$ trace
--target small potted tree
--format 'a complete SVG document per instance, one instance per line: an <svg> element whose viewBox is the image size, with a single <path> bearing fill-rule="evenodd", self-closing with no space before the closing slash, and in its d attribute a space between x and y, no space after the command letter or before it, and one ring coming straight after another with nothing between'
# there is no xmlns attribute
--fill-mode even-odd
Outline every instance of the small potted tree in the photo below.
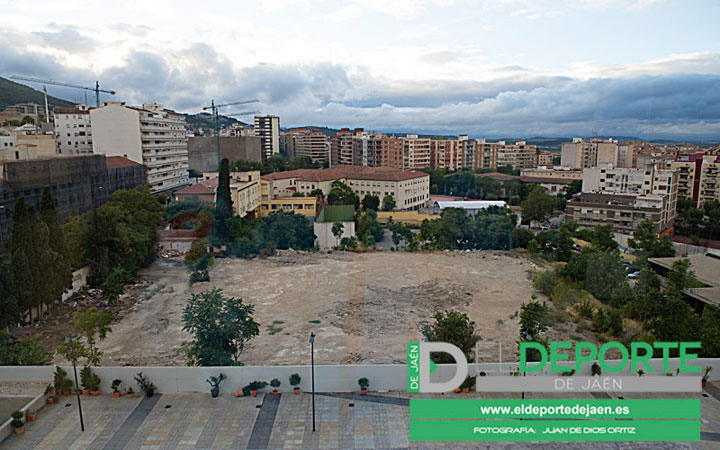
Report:
<svg viewBox="0 0 720 450"><path fill-rule="evenodd" d="M365 377L361 377L358 381L361 391L361 395L367 395L367 391L369 386L369 380Z"/></svg>
<svg viewBox="0 0 720 450"><path fill-rule="evenodd" d="M24 423L22 419L23 415L19 410L15 410L11 415L12 420L11 425L13 429L16 434L20 434L24 433L25 429L24 427Z"/></svg>
<svg viewBox="0 0 720 450"><path fill-rule="evenodd" d="M111 387L113 392L112 394L114 398L118 398L122 395L120 391L119 386L122 382L122 380L118 379L114 379L112 382Z"/></svg>
<svg viewBox="0 0 720 450"><path fill-rule="evenodd" d="M27 409L25 413L26 422L32 422L36 420L38 416L38 415L37 411L31 409Z"/></svg>
<svg viewBox="0 0 720 450"><path fill-rule="evenodd" d="M45 390L46 399L48 404L52 404L56 403L56 396L54 393L54 388L52 384L48 384Z"/></svg>
<svg viewBox="0 0 720 450"><path fill-rule="evenodd" d="M642 369L641 369L637 371L638 375L638 376L642 377L645 373Z"/></svg>
<svg viewBox="0 0 720 450"><path fill-rule="evenodd" d="M80 372L80 383L83 388L83 394L89 397L91 389L90 389L92 381L92 374L91 370L89 366L84 366Z"/></svg>
<svg viewBox="0 0 720 450"><path fill-rule="evenodd" d="M267 384L266 382L262 381L252 381L248 386L249 393L251 397L256 397L258 390L260 390L264 388Z"/></svg>
<svg viewBox="0 0 720 450"><path fill-rule="evenodd" d="M707 386L707 383L709 378L709 374L712 370L712 367L709 366L704 368L704 373L702 377L702 386L703 388Z"/></svg>
<svg viewBox="0 0 720 450"><path fill-rule="evenodd" d="M149 381L149 379L140 372L134 378L140 388L145 394L148 397L153 397L156 387L153 383Z"/></svg>
<svg viewBox="0 0 720 450"><path fill-rule="evenodd" d="M64 387L64 381L67 377L67 372L63 369L56 365L56 370L54 373L54 387L57 395L62 395Z"/></svg>
<svg viewBox="0 0 720 450"><path fill-rule="evenodd" d="M72 390L73 382L69 379L65 378L67 379L64 379L62 384L63 386L63 394L67 396L71 395L72 394Z"/></svg>
<svg viewBox="0 0 720 450"><path fill-rule="evenodd" d="M128 388L126 391L126 398L133 398L134 396L134 391L132 387L128 387Z"/></svg>
<svg viewBox="0 0 720 450"><path fill-rule="evenodd" d="M90 377L90 391L93 396L99 396L99 387L101 380L98 375L93 373Z"/></svg>
<svg viewBox="0 0 720 450"><path fill-rule="evenodd" d="M293 390L295 395L299 395L300 391L300 387L298 386L301 382L301 378L299 374L295 373L289 377L289 383L292 387L293 385Z"/></svg>
<svg viewBox="0 0 720 450"><path fill-rule="evenodd" d="M227 377L221 373L218 377L214 376L210 376L206 381L211 387L211 394L212 398L217 398L219 394L219 384Z"/></svg>
<svg viewBox="0 0 720 450"><path fill-rule="evenodd" d="M472 377L468 376L463 382L461 385L462 391L464 393L469 393L471 388L474 384L475 379Z"/></svg>
<svg viewBox="0 0 720 450"><path fill-rule="evenodd" d="M281 384L281 382L276 378L275 378L271 380L270 385L271 385L273 389L272 390L273 396L277 396L278 394L278 388Z"/></svg>

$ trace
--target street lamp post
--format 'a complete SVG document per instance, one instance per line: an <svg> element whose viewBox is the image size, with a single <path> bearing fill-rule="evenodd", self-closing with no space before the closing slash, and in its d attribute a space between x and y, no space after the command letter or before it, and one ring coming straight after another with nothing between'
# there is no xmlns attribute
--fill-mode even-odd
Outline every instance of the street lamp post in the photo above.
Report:
<svg viewBox="0 0 720 450"><path fill-rule="evenodd" d="M79 387L77 371L76 366L76 358L74 350L73 339L74 335L71 335L65 342L70 344L71 352L74 374L76 389L76 394L80 421L81 429L84 433L84 423L81 404L80 395L80 391Z"/></svg>
<svg viewBox="0 0 720 450"><path fill-rule="evenodd" d="M311 333L309 341L311 345L311 375L312 395L311 393L312 399L312 416L313 432L317 431L316 430L315 411L315 388L314 365L314 341L315 335L312 331Z"/></svg>

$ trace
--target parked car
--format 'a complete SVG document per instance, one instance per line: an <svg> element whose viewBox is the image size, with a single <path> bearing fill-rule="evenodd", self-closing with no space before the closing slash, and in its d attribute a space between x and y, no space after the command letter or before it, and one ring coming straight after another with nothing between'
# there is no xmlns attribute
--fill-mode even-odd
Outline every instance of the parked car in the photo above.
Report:
<svg viewBox="0 0 720 450"><path fill-rule="evenodd" d="M627 265L625 270L626 270L627 273L630 273L639 272L640 269L637 267L631 265Z"/></svg>
<svg viewBox="0 0 720 450"><path fill-rule="evenodd" d="M583 247L579 244L573 244L572 248L578 251L581 251Z"/></svg>
<svg viewBox="0 0 720 450"><path fill-rule="evenodd" d="M628 274L628 278L632 279L636 279L640 273L639 271L636 271Z"/></svg>

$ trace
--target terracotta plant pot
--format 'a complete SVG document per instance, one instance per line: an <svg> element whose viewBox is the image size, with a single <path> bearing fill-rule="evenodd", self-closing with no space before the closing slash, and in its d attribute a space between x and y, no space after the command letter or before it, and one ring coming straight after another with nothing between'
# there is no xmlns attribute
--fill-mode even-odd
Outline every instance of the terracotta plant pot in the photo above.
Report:
<svg viewBox="0 0 720 450"><path fill-rule="evenodd" d="M703 388L707 386L707 380L704 380L703 378L702 382L702 386Z"/></svg>
<svg viewBox="0 0 720 450"><path fill-rule="evenodd" d="M278 396L278 391L277 389L274 389L272 390L273 396Z"/></svg>
<svg viewBox="0 0 720 450"><path fill-rule="evenodd" d="M295 395L299 395L300 393L300 387L297 386L293 388L294 393Z"/></svg>
<svg viewBox="0 0 720 450"><path fill-rule="evenodd" d="M255 390L250 390L250 393L251 397L256 397L257 393L257 391Z"/></svg>
<svg viewBox="0 0 720 450"><path fill-rule="evenodd" d="M48 398L47 399L47 403L50 404L54 404L55 402L54 398L50 397Z"/></svg>
<svg viewBox="0 0 720 450"><path fill-rule="evenodd" d="M455 388L454 392L456 393L460 393L461 392L461 388L457 387L459 388Z"/></svg>
<svg viewBox="0 0 720 450"><path fill-rule="evenodd" d="M88 389L84 389L83 392L84 395L89 396L90 394L90 390Z"/></svg>
<svg viewBox="0 0 720 450"><path fill-rule="evenodd" d="M99 396L100 393L98 389L97 391L94 391L90 393L94 396Z"/></svg>
<svg viewBox="0 0 720 450"><path fill-rule="evenodd" d="M112 394L113 398L119 398L121 395L121 393L119 392L113 392Z"/></svg>
<svg viewBox="0 0 720 450"><path fill-rule="evenodd" d="M69 396L72 394L72 390L70 389L65 389L63 392L64 395Z"/></svg>
<svg viewBox="0 0 720 450"><path fill-rule="evenodd" d="M13 427L14 432L17 434L23 434L25 430L25 426L24 425L18 428Z"/></svg>
<svg viewBox="0 0 720 450"><path fill-rule="evenodd" d="M241 397L243 396L243 392L244 391L240 390L235 393L236 397Z"/></svg>
<svg viewBox="0 0 720 450"><path fill-rule="evenodd" d="M367 395L367 387L361 387L361 395Z"/></svg>
<svg viewBox="0 0 720 450"><path fill-rule="evenodd" d="M32 415L30 415L26 416L27 420L28 421L32 422L36 420L38 416L38 414L37 412Z"/></svg>
<svg viewBox="0 0 720 450"><path fill-rule="evenodd" d="M133 398L134 396L135 395L131 393L127 393L126 396L126 398Z"/></svg>
<svg viewBox="0 0 720 450"><path fill-rule="evenodd" d="M468 388L463 388L462 391L464 393L469 393L470 391L470 389Z"/></svg>

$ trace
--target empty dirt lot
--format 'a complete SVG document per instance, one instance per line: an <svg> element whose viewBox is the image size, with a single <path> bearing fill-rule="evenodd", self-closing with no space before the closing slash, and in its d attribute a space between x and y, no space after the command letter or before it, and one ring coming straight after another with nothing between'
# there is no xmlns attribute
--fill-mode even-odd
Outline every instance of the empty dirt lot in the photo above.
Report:
<svg viewBox="0 0 720 450"><path fill-rule="evenodd" d="M261 334L247 346L242 359L248 365L308 364L308 338L311 331L316 333L316 361L321 364L358 363L403 363L406 342L421 339L419 328L422 321L430 320L434 312L453 309L469 313L484 339L503 342L505 358L513 357L518 327L517 318L511 318L532 293L530 275L537 267L524 257L502 252L452 252L418 253L395 252L351 253L287 253L266 259L217 259L209 283L198 283L189 288L181 260L160 260L142 274L155 282L138 294L145 300L135 306L118 322L101 346L105 352L104 365L184 365L180 344L189 337L182 331L181 312L190 294L215 286L222 288L227 295L239 297L256 306L255 318L261 325Z"/></svg>

